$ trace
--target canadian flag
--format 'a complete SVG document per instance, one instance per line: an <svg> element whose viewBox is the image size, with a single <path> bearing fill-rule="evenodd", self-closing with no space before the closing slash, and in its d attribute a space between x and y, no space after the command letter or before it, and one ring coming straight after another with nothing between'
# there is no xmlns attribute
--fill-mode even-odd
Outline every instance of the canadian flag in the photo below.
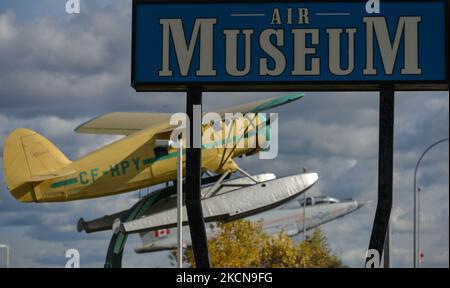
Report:
<svg viewBox="0 0 450 288"><path fill-rule="evenodd" d="M154 233L156 238L157 237L161 237L166 236L170 234L170 229L159 229L161 230L156 230Z"/></svg>

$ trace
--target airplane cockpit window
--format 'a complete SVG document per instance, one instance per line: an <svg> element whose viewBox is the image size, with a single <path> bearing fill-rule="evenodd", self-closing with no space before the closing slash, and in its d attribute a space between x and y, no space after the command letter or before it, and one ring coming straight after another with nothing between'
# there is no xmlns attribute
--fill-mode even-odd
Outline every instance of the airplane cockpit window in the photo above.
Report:
<svg viewBox="0 0 450 288"><path fill-rule="evenodd" d="M154 149L154 153L156 158L159 158L163 156L168 155L168 151L166 147L157 147L155 148Z"/></svg>
<svg viewBox="0 0 450 288"><path fill-rule="evenodd" d="M332 198L328 198L330 204L331 203L339 203L340 201L338 199Z"/></svg>
<svg viewBox="0 0 450 288"><path fill-rule="evenodd" d="M319 204L321 204L328 203L328 199L330 199L326 196L317 196L319 197L315 197L314 201L316 205Z"/></svg>
<svg viewBox="0 0 450 288"><path fill-rule="evenodd" d="M307 197L306 200L306 206L311 206L313 202L311 197ZM298 204L299 207L303 207L304 203L304 199L302 198L297 200Z"/></svg>
<svg viewBox="0 0 450 288"><path fill-rule="evenodd" d="M304 200L302 197L301 199L297 199L290 202L283 206L283 209L292 209L299 208L303 207ZM315 205L317 204L317 200L313 201L312 197L307 197L306 200L306 207L310 206L314 204Z"/></svg>
<svg viewBox="0 0 450 288"><path fill-rule="evenodd" d="M306 199L306 206L311 206L312 204L312 199L313 198L309 197L307 198Z"/></svg>
<svg viewBox="0 0 450 288"><path fill-rule="evenodd" d="M212 125L215 132L220 132L222 129L222 123L217 121L212 121Z"/></svg>

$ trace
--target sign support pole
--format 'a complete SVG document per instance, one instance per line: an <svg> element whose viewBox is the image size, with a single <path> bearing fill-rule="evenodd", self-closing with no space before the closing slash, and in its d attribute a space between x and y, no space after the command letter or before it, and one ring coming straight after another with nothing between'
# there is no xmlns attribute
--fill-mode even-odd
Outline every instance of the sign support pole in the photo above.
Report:
<svg viewBox="0 0 450 288"><path fill-rule="evenodd" d="M386 234L386 237L384 245L383 258L383 268L391 268L390 253L390 246L391 242L390 237L391 224L389 223Z"/></svg>
<svg viewBox="0 0 450 288"><path fill-rule="evenodd" d="M369 250L373 249L377 251L381 260L384 244L388 231L389 221L392 207L393 195L393 148L394 126L394 117L395 91L393 85L382 85L380 92L379 115L379 141L378 186L378 200L375 217L373 224L369 246ZM370 259L366 257L366 267Z"/></svg>
<svg viewBox="0 0 450 288"><path fill-rule="evenodd" d="M210 268L206 232L201 203L201 140L202 92L200 87L188 87L187 94L187 106L186 108L190 123L189 128L189 148L186 149L186 206L194 256L197 268ZM194 106L199 105L200 114L194 117ZM194 143L198 143L200 147L194 147Z"/></svg>

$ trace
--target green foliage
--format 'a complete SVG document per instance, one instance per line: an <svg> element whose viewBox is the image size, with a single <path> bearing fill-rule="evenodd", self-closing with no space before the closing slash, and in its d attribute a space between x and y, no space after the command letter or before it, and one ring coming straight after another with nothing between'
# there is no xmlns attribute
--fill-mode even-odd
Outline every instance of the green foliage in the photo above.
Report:
<svg viewBox="0 0 450 288"><path fill-rule="evenodd" d="M344 267L341 261L330 249L326 238L323 234L320 229L316 229L308 239L297 244L284 232L274 235L269 235L265 233L262 227L262 222L253 222L246 220L239 220L231 222L219 224L219 233L214 237L208 240L209 253L212 267L236 268L241 267L284 268L290 267L297 268L333 268ZM188 249L186 257L187 262L193 267L195 267L192 248Z"/></svg>
<svg viewBox="0 0 450 288"><path fill-rule="evenodd" d="M311 268L335 268L344 267L342 261L335 255L334 255L329 247L326 237L323 234L321 230L318 227L309 238L305 241L300 242L297 246L299 251L298 258L298 267Z"/></svg>

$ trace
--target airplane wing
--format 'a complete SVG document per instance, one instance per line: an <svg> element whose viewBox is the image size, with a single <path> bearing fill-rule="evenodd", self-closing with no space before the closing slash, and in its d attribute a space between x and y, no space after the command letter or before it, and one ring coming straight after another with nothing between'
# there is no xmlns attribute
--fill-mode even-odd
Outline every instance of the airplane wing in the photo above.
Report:
<svg viewBox="0 0 450 288"><path fill-rule="evenodd" d="M304 97L304 93L299 93L297 94L292 94L286 95L279 97L275 97L244 104L236 106L229 107L218 109L214 109L210 112L215 112L219 114L223 117L225 113L229 113L234 112L232 113L240 112L244 114L247 113L257 113L273 108L295 101L300 99Z"/></svg>
<svg viewBox="0 0 450 288"><path fill-rule="evenodd" d="M128 135L152 126L160 125L164 123L168 124L172 114L168 113L156 113L134 112L114 112L97 117L82 124L75 129L76 133L96 134L119 135ZM247 113L256 113L286 104L304 97L304 93L299 93L297 94L291 94L248 103L242 105L218 109L213 109L213 111L219 114L223 117L226 112L232 113L240 112L244 114Z"/></svg>
<svg viewBox="0 0 450 288"><path fill-rule="evenodd" d="M94 134L121 135L128 135L138 131L142 130L151 126L169 122L171 115L170 113L151 113L129 112L115 112L106 114L90 120L82 124L75 129L75 132L79 133Z"/></svg>

